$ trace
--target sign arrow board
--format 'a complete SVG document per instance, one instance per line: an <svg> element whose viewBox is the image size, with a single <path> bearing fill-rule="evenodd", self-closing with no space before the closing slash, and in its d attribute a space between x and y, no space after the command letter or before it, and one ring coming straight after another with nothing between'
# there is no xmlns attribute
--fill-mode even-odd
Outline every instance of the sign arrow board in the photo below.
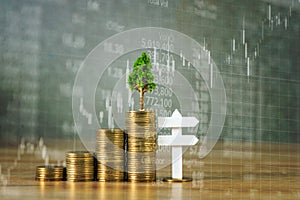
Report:
<svg viewBox="0 0 300 200"><path fill-rule="evenodd" d="M170 136L158 136L158 145L165 146L172 146L172 178L182 180L183 176L182 175L182 146L190 146L195 145L198 141L198 140L195 136L191 135L182 135L182 127L194 127L200 122L194 117L182 117L182 116L176 108L171 117L159 117L158 120L158 127L163 128L172 128L172 135Z"/></svg>
<svg viewBox="0 0 300 200"><path fill-rule="evenodd" d="M158 127L170 128L174 128L179 127L179 128L186 127L192 127L196 126L199 122L195 117L186 117L182 118L182 115L180 119L179 117L158 117ZM176 111L180 114L178 111L178 110L173 111L176 112ZM173 112L173 114L172 116L175 114Z"/></svg>
<svg viewBox="0 0 300 200"><path fill-rule="evenodd" d="M163 135L158 137L158 144L161 146L191 146L197 144L198 140L197 137L196 137L192 135L188 135L180 136L178 135L174 137L173 135L171 136L167 136ZM172 134L174 130L175 129L172 129Z"/></svg>

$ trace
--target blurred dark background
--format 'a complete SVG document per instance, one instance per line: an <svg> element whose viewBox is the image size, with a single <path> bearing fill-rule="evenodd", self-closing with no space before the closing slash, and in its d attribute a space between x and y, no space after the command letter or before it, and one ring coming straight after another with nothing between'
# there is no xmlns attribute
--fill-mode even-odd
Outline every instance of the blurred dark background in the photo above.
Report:
<svg viewBox="0 0 300 200"><path fill-rule="evenodd" d="M18 145L23 137L32 143L40 138L48 139L77 138L72 115L72 92L74 80L81 63L89 52L98 44L114 34L134 28L143 27L162 27L176 30L189 36L211 51L211 56L221 72L227 94L227 115L221 138L222 140L263 141L290 143L300 143L300 37L300 2L296 0L285 1L241 0L193 0L189 1L179 0L70 0L1 0L0 11L0 145Z"/></svg>

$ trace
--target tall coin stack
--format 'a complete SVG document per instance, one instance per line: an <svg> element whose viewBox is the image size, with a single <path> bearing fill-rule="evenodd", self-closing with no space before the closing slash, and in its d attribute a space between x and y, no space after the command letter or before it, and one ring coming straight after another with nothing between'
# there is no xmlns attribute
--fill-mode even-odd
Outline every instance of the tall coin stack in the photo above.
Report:
<svg viewBox="0 0 300 200"><path fill-rule="evenodd" d="M126 118L127 140L127 161L128 181L133 182L148 182L156 180L156 151L157 147L156 124L156 116L154 111L146 110L148 111L128 111Z"/></svg>
<svg viewBox="0 0 300 200"><path fill-rule="evenodd" d="M96 144L96 148L97 168L97 181L124 181L124 150L125 152L124 143L124 131L120 129L97 129Z"/></svg>
<svg viewBox="0 0 300 200"><path fill-rule="evenodd" d="M61 181L65 180L66 172L66 168L62 166L37 166L36 169L36 180L39 181Z"/></svg>
<svg viewBox="0 0 300 200"><path fill-rule="evenodd" d="M71 151L66 153L66 164L67 180L70 181L93 181L94 179L94 155L91 153L87 151Z"/></svg>

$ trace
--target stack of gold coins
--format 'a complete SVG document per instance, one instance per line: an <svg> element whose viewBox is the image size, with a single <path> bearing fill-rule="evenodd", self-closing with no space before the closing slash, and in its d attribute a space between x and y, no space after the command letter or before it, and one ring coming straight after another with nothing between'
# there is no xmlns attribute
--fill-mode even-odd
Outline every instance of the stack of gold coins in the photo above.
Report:
<svg viewBox="0 0 300 200"><path fill-rule="evenodd" d="M96 147L97 169L97 180L102 181L124 181L124 150L125 152L124 143L124 131L120 129L97 129L96 143Z"/></svg>
<svg viewBox="0 0 300 200"><path fill-rule="evenodd" d="M37 166L36 169L36 180L39 181L61 181L65 180L66 174L66 168L62 166Z"/></svg>
<svg viewBox="0 0 300 200"><path fill-rule="evenodd" d="M94 155L91 153L87 151L71 151L66 153L66 164L67 180L70 181L93 181L94 179Z"/></svg>
<svg viewBox="0 0 300 200"><path fill-rule="evenodd" d="M148 182L156 180L156 151L157 147L156 124L156 117L154 111L127 111L126 121L127 141L127 175L128 181L133 182Z"/></svg>

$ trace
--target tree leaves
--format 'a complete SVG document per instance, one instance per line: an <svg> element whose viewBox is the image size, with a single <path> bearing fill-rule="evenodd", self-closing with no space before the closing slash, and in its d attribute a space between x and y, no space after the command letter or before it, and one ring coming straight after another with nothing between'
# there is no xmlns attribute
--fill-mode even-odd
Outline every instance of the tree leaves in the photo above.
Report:
<svg viewBox="0 0 300 200"><path fill-rule="evenodd" d="M135 89L139 91L145 92L154 90L156 88L156 84L154 82L153 84L154 77L151 71L152 67L150 60L150 58L144 51L141 56L136 60L132 68L133 68L132 72L129 74L128 79L128 83L131 90Z"/></svg>
<svg viewBox="0 0 300 200"><path fill-rule="evenodd" d="M135 89L139 91L140 95L140 110L144 110L144 93L148 91L150 91L150 92L156 88L156 84L154 82L153 84L154 77L151 71L152 67L150 60L150 58L144 51L141 56L142 57L137 58L132 68L133 68L132 72L128 75L128 83L131 90Z"/></svg>

